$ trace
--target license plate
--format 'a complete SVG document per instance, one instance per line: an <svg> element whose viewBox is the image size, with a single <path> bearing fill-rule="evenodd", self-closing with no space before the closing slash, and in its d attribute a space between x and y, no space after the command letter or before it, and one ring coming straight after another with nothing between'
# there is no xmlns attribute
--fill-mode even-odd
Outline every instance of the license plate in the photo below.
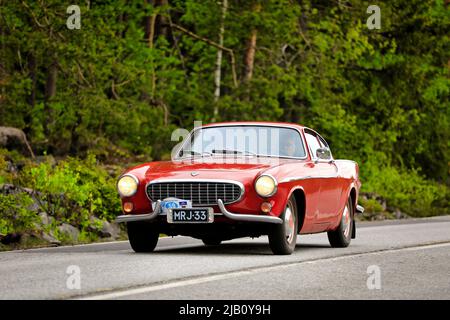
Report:
<svg viewBox="0 0 450 320"><path fill-rule="evenodd" d="M168 210L167 219L167 223L212 223L214 220L214 215L213 208L172 208Z"/></svg>

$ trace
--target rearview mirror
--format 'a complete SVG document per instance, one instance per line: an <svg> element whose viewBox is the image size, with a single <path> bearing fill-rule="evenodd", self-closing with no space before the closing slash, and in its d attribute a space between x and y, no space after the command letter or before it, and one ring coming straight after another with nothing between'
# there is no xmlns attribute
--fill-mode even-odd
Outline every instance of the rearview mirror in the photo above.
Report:
<svg viewBox="0 0 450 320"><path fill-rule="evenodd" d="M320 148L316 150L316 155L318 159L323 160L331 160L331 152L329 148L323 147L325 148Z"/></svg>

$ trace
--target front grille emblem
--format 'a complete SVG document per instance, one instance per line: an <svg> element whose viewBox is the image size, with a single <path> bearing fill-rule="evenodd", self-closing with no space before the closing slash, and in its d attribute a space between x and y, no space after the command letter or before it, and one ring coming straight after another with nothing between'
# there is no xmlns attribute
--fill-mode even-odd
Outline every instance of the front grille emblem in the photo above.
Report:
<svg viewBox="0 0 450 320"><path fill-rule="evenodd" d="M199 173L195 171L193 171L192 173L191 171L191 176L194 176L192 177L199 175Z"/></svg>

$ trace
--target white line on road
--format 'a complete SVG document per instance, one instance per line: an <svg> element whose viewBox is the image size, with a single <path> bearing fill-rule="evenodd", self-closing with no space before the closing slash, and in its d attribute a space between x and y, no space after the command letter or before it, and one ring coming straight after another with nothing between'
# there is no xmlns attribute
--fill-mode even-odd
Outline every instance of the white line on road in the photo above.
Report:
<svg viewBox="0 0 450 320"><path fill-rule="evenodd" d="M83 244L68 245L56 246L46 246L34 248L20 249L17 250L1 251L0 254L13 254L23 252L35 252L53 250L57 251L63 249L79 248L88 247L99 247L124 244L128 244L130 240L121 240L117 241L111 241L99 242ZM162 242L160 241L166 242L168 240L184 238L194 240L196 239L186 236L178 236L172 237L166 236L168 237L160 237L158 241L160 245L156 247L162 249L167 248L161 246ZM201 243L199 239L199 244Z"/></svg>
<svg viewBox="0 0 450 320"><path fill-rule="evenodd" d="M441 216L430 217L422 218L414 218L403 220L385 220L377 222L369 221L359 221L357 222L363 229L393 227L416 224L426 224L431 221L432 222L436 220L445 220L442 222L450 222L450 215L443 215ZM17 250L4 251L0 252L0 255L4 254L8 254L20 252L38 252L44 250L53 250L57 251L61 249L69 248L105 246L130 243L128 240L121 240L119 241L114 241L100 242L84 244L71 245L57 246L48 246L36 248ZM166 242L167 240L178 239L184 238L194 240L193 238L186 236L167 236L159 238L159 242L161 241ZM164 247L158 247L162 249ZM370 224L375 224L373 226Z"/></svg>
<svg viewBox="0 0 450 320"><path fill-rule="evenodd" d="M174 280L168 283L154 284L143 287L106 293L75 298L77 300L100 300L115 299L162 290L204 283L209 282L222 280L244 276L248 276L256 273L267 272L304 264L312 264L325 261L335 261L349 258L388 253L407 251L413 251L437 248L450 246L450 242L444 242L446 243L429 244L393 249L385 249L377 251L364 253L350 254L337 257L322 258L313 260L299 261L277 265L256 267L245 270L232 271L220 274L200 276L192 279L188 279Z"/></svg>

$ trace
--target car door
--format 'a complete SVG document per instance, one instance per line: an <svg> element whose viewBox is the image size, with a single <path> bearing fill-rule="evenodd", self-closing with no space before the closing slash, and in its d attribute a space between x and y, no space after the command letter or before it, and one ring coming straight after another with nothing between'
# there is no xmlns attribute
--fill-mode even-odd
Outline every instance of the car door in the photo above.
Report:
<svg viewBox="0 0 450 320"><path fill-rule="evenodd" d="M315 169L313 178L318 179L320 188L318 205L317 209L316 222L321 224L330 222L335 215L338 204L341 194L340 187L338 181L338 169L334 162L329 160L322 160L318 159L316 153L317 149L329 146L324 144L327 142L322 142L319 135L312 130L308 129L305 129L305 135L311 156L311 167Z"/></svg>
<svg viewBox="0 0 450 320"><path fill-rule="evenodd" d="M329 183L327 183L327 188L323 189L330 193L329 195L325 194L323 198L329 199L333 199L329 201L330 208L329 209L329 213L327 218L331 219L331 221L334 221L336 216L340 214L342 209L340 206L341 200L346 183L344 179L340 176L338 164L336 162L332 157L330 164L335 168L336 172L336 176L329 179ZM327 142L319 135L317 135L320 142L322 146L327 148L332 152Z"/></svg>

